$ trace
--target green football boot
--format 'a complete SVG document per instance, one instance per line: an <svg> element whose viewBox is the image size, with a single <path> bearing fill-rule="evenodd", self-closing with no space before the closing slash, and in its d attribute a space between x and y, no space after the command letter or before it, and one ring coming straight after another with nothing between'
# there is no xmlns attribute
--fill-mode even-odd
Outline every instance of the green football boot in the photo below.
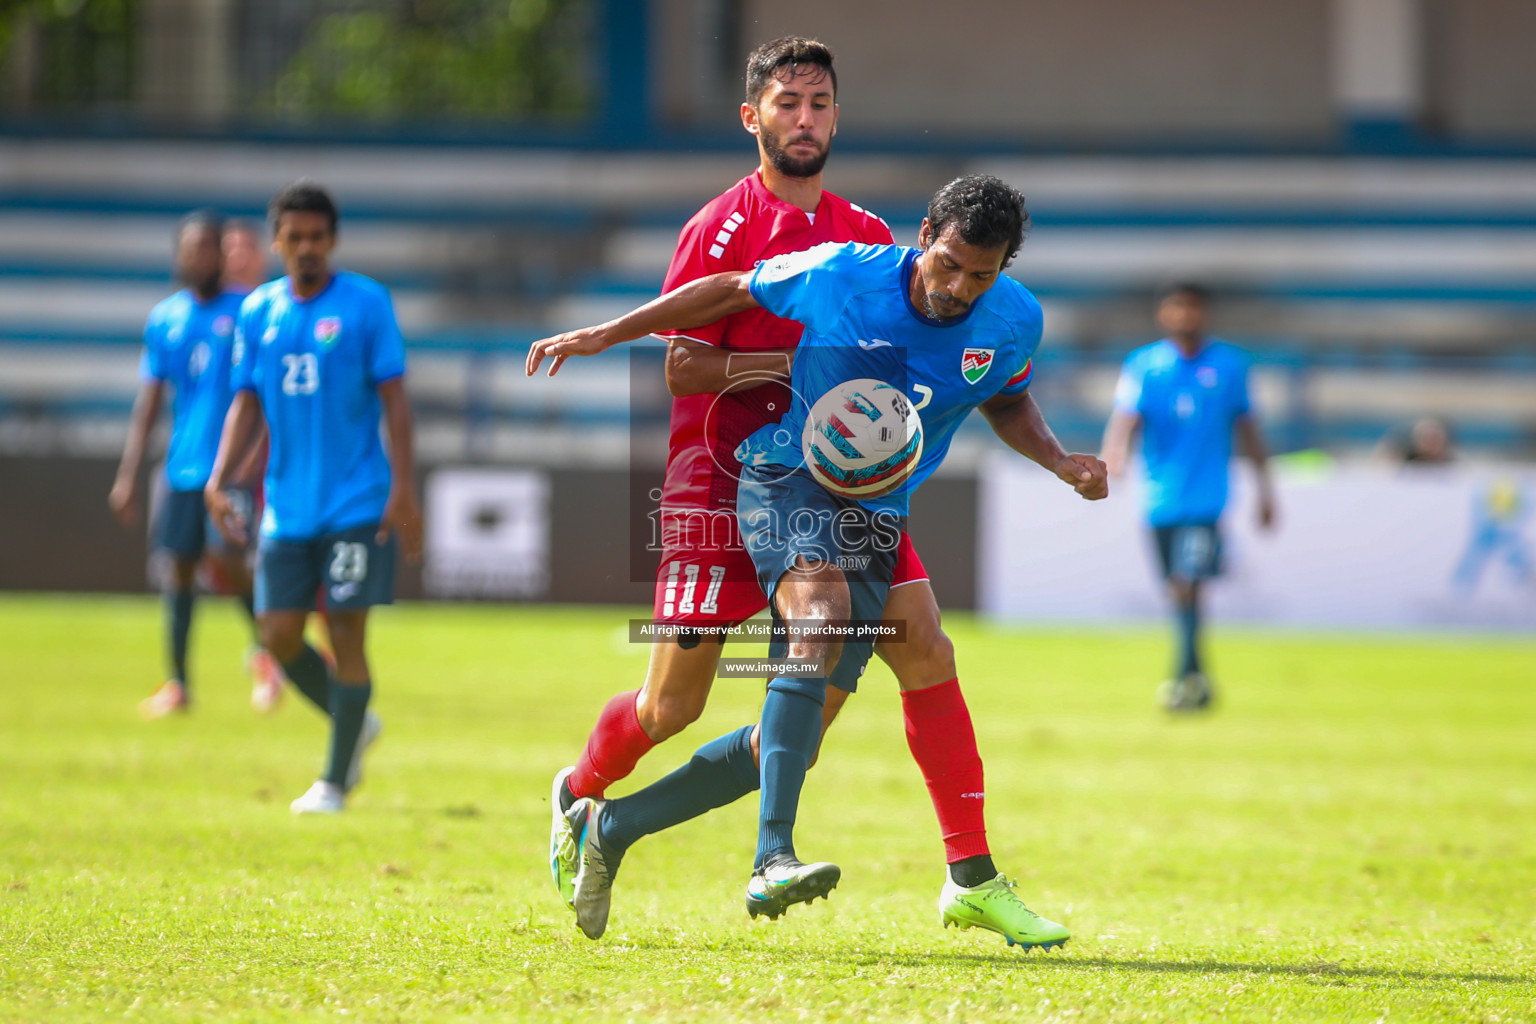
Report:
<svg viewBox="0 0 1536 1024"><path fill-rule="evenodd" d="M549 867L554 885L567 906L574 909L575 887L575 878L579 868L579 854L576 834L561 805L561 794L568 777L575 768L568 767L563 769L555 776L550 798L552 815L549 848Z"/></svg>
<svg viewBox="0 0 1536 1024"><path fill-rule="evenodd" d="M1034 948L1050 949L1064 945L1070 937L1069 930L1064 926L1038 916L1027 908L1013 891L1016 884L1000 873L996 878L972 887L962 887L947 877L939 899L942 926L958 925L961 929L976 927L988 929L1004 936L1009 946L1018 945L1027 951Z"/></svg>
<svg viewBox="0 0 1536 1024"><path fill-rule="evenodd" d="M841 871L837 865L825 862L803 864L796 860L784 860L754 873L747 888L746 907L749 914L754 919L763 914L774 920L784 913L790 905L802 902L808 903L819 897L826 898L839 882Z"/></svg>

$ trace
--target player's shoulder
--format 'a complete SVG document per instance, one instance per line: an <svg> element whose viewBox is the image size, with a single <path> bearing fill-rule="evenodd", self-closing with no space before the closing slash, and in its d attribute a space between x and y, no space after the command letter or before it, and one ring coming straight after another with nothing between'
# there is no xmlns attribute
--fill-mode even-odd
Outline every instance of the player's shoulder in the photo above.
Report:
<svg viewBox="0 0 1536 1024"><path fill-rule="evenodd" d="M875 213L830 191L823 191L822 200L828 211L849 228L851 233L862 239L866 238L875 244L884 243L893 237L888 223Z"/></svg>
<svg viewBox="0 0 1536 1024"><path fill-rule="evenodd" d="M1131 351L1127 356L1123 364L1126 370L1143 371L1160 366L1172 365L1178 354L1176 346L1165 338L1141 346Z"/></svg>
<svg viewBox="0 0 1536 1024"><path fill-rule="evenodd" d="M256 287L242 299L241 304L242 313L270 304L278 296L285 293L288 279L284 277L267 282Z"/></svg>
<svg viewBox="0 0 1536 1024"><path fill-rule="evenodd" d="M1011 276L1001 275L979 307L993 328L1011 333L1022 345L1032 346L1038 343L1043 327L1043 309L1037 297L1023 284Z"/></svg>
<svg viewBox="0 0 1536 1024"><path fill-rule="evenodd" d="M834 275L850 299L869 292L889 291L908 250L896 245L830 241L817 244L801 252L777 258L790 261L798 272L818 270Z"/></svg>
<svg viewBox="0 0 1536 1024"><path fill-rule="evenodd" d="M1213 338L1209 344L1210 357L1213 362L1232 367L1245 369L1252 363L1252 357L1247 351L1239 346L1218 338Z"/></svg>
<svg viewBox="0 0 1536 1024"><path fill-rule="evenodd" d="M365 302L389 302L389 292L386 286L373 278L353 271L340 270L335 272L334 286L340 294Z"/></svg>
<svg viewBox="0 0 1536 1024"><path fill-rule="evenodd" d="M152 308L147 321L152 325L162 325L185 317L192 306L192 295L190 289L182 289L159 301Z"/></svg>
<svg viewBox="0 0 1536 1024"><path fill-rule="evenodd" d="M752 175L748 175L700 207L686 223L684 230L685 235L691 232L715 232L720 230L728 220L734 227L743 223L760 203L750 185Z"/></svg>

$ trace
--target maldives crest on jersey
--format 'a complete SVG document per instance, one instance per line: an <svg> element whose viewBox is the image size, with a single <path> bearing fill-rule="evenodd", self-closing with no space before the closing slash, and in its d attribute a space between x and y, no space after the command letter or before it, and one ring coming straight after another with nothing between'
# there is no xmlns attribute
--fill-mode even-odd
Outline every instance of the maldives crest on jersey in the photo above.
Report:
<svg viewBox="0 0 1536 1024"><path fill-rule="evenodd" d="M986 375L992 364L995 353L995 349L965 348L962 355L961 373L968 384L976 384Z"/></svg>
<svg viewBox="0 0 1536 1024"><path fill-rule="evenodd" d="M342 327L341 318L333 316L327 316L316 320L314 335L316 342L323 346L329 347L334 344L340 335Z"/></svg>

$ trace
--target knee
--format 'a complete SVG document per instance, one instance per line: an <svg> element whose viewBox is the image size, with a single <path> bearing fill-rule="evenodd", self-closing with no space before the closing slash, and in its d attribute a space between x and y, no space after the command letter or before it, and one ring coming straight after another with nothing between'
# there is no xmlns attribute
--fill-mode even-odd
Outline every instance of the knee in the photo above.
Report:
<svg viewBox="0 0 1536 1024"><path fill-rule="evenodd" d="M1169 582L1169 592L1173 600L1180 605L1188 605L1194 602L1196 594L1196 586L1193 581L1174 576Z"/></svg>
<svg viewBox="0 0 1536 1024"><path fill-rule="evenodd" d="M653 741L658 743L681 732L701 716L704 705L703 699L693 694L668 694L648 695L643 693L636 703L636 715L644 732Z"/></svg>
<svg viewBox="0 0 1536 1024"><path fill-rule="evenodd" d="M181 590L188 590L194 586L196 577L197 559L176 558L173 563L171 575L174 588Z"/></svg>
<svg viewBox="0 0 1536 1024"><path fill-rule="evenodd" d="M286 664L298 657L303 648L303 637L302 626L295 628L289 623L265 618L259 621L258 629L262 646L281 663Z"/></svg>

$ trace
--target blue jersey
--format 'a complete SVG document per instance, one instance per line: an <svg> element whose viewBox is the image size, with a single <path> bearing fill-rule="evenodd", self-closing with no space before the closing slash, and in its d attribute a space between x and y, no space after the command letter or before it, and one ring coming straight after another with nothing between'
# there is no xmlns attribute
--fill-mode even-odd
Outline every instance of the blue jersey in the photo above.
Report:
<svg viewBox="0 0 1536 1024"><path fill-rule="evenodd" d="M1248 359L1241 349L1213 339L1192 358L1185 358L1176 344L1166 339L1133 351L1124 364L1114 399L1117 410L1140 416L1148 484L1147 493L1149 521L1155 526L1213 522L1221 515L1228 497L1228 474L1235 420L1249 412Z"/></svg>
<svg viewBox="0 0 1536 1024"><path fill-rule="evenodd" d="M801 438L809 403L851 378L876 378L903 389L921 415L925 448L916 468L900 488L890 494L860 502L868 508L906 514L908 497L944 459L955 430L968 413L997 394L1021 394L1032 380L1031 358L1042 337L1042 311L1036 298L1018 282L1003 275L963 316L948 320L931 320L911 304L908 287L919 250L893 245L826 243L763 263L753 273L748 285L755 300L772 314L800 322L804 328L792 365L791 384L796 397L780 422L756 430L737 450L743 464L797 467L803 464Z"/></svg>
<svg viewBox="0 0 1536 1024"><path fill-rule="evenodd" d="M165 471L171 488L178 491L201 490L209 480L226 413L232 400L231 373L233 338L242 296L228 291L205 303L187 288L156 304L146 323L141 370L142 379L164 381L173 387L172 426Z"/></svg>
<svg viewBox="0 0 1536 1024"><path fill-rule="evenodd" d="M261 536L286 541L306 539L380 521L390 487L390 468L381 442L379 385L405 373L404 347L387 289L358 273L338 272L321 293L305 301L294 297L287 276L259 287L246 298L240 310L233 375L236 390L253 390L261 404L271 436Z"/></svg>

